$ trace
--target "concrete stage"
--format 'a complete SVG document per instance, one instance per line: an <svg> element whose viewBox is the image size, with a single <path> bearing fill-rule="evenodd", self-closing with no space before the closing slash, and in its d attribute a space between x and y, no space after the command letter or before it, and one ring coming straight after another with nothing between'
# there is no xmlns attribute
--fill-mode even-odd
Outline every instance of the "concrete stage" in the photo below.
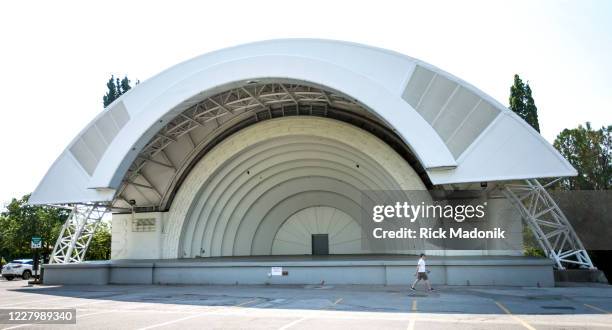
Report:
<svg viewBox="0 0 612 330"><path fill-rule="evenodd" d="M417 256L395 255L334 255L330 256L276 256L149 260L122 260L73 264L44 264L44 284L51 284L306 284L361 284L406 285L413 281ZM468 256L438 257L432 256L427 259L432 284L457 285L554 286L554 278L551 260L544 258L499 256ZM270 275L272 267L281 267L284 275L276 276Z"/></svg>

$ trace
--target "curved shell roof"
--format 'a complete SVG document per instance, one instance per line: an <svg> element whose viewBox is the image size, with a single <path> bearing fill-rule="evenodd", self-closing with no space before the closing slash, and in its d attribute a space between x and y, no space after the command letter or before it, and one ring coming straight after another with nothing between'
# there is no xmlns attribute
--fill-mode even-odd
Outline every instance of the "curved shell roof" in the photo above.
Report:
<svg viewBox="0 0 612 330"><path fill-rule="evenodd" d="M111 201L125 205L132 195L138 194L147 206L166 208L183 177L205 152L229 134L257 121L288 115L313 115L328 116L357 124L379 134L386 142L406 146L407 159L433 184L476 182L576 175L576 171L556 150L525 122L498 102L466 82L424 62L390 51L339 41L294 39L266 41L229 48L203 55L179 64L138 85L112 104L81 131L54 163L30 198L30 202L36 204Z"/></svg>

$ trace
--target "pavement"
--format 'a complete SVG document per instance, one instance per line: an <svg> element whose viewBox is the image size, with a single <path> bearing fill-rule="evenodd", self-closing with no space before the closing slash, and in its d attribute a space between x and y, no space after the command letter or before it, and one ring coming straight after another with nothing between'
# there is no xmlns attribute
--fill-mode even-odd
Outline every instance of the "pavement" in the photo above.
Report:
<svg viewBox="0 0 612 330"><path fill-rule="evenodd" d="M612 329L612 286L602 285L537 288L453 286L439 287L432 293L425 292L424 286L415 292L404 286L336 286L326 285L288 286L270 285L254 286L118 285L96 286L31 286L25 281L0 281L0 309L33 308L77 308L76 325L12 324L0 324L0 329L64 329L68 328L89 329L263 329L449 329Z"/></svg>

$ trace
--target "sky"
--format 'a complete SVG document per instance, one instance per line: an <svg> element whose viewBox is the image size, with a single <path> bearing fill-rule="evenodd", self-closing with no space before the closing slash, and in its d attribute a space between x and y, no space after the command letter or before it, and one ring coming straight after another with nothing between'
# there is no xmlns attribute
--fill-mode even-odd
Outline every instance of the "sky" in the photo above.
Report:
<svg viewBox="0 0 612 330"><path fill-rule="evenodd" d="M504 104L508 104L509 89L515 72L530 83L538 109L542 135L551 143L560 131L590 121L594 127L612 124L612 1L387 1L383 0L371 1L236 1L30 1L1 1L0 9L0 205L34 190L52 163L79 131L102 110L102 97L106 91L106 82L112 74L142 81L175 64L214 50L244 43L277 38L320 38L350 41L393 50L428 62L469 82Z"/></svg>

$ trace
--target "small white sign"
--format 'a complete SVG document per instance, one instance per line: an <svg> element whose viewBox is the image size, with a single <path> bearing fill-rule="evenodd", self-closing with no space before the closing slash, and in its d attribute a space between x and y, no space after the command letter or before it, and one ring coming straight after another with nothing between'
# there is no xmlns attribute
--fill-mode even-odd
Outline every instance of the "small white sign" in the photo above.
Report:
<svg viewBox="0 0 612 330"><path fill-rule="evenodd" d="M271 275L274 276L282 276L282 267L271 267Z"/></svg>

